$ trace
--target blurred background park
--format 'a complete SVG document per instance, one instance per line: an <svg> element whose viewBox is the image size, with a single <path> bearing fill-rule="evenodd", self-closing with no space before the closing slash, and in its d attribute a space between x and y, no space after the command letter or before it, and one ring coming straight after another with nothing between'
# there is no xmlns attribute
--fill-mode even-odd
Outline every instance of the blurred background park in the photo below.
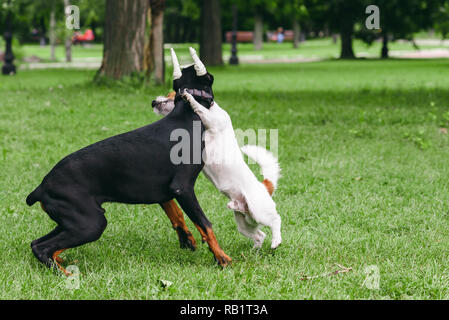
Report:
<svg viewBox="0 0 449 320"><path fill-rule="evenodd" d="M232 41L236 42L236 56L241 63L308 62L326 59L379 58L449 58L449 40L445 40L449 33L449 2L444 0L415 0L406 2L398 0L373 1L359 0L254 0L246 1L228 0L112 1L70 0L1 0L0 32L13 31L12 46L16 64L20 65L20 69L39 68L81 68L100 69L104 55L109 57L102 66L101 73L116 78L136 73L140 73L156 82L165 82L165 63L170 63L166 51L169 47L184 48L191 45L198 48L202 59L208 65L219 65L228 63L232 55ZM374 3L379 9L380 27L371 30L365 26L371 12L366 12L366 8ZM71 5L77 6L78 12L63 9ZM77 13L79 18L77 24L69 15ZM71 21L76 29L67 29L67 21ZM0 42L0 52L4 51L5 44Z"/></svg>
<svg viewBox="0 0 449 320"><path fill-rule="evenodd" d="M449 134L449 0L167 0L0 0L0 57L3 74L0 78L0 299L449 299L449 196ZM226 208L227 201L202 174L194 187L200 204L212 223L220 245L233 260L233 266L220 271L205 246L199 246L196 252L181 250L170 223L158 206L104 205L109 226L99 241L64 252L63 259L79 268L82 275L79 290L66 289L64 278L41 266L30 252L30 242L52 229L55 225L38 206L26 207L25 198L62 157L99 140L144 126L161 118L152 111L151 100L172 90L172 72L169 48L174 47L182 65L191 63L187 47L194 46L214 78L215 100L230 114L235 129L278 129L279 159L283 175L273 199L282 218L283 244L273 253L269 247L270 232L261 251L251 250L252 244L238 233L231 211ZM252 170L260 177L258 167L251 165ZM343 267L351 272L334 273ZM77 26L76 7L79 11L79 30ZM190 231L196 228L187 221ZM193 231L199 244L200 235Z"/></svg>

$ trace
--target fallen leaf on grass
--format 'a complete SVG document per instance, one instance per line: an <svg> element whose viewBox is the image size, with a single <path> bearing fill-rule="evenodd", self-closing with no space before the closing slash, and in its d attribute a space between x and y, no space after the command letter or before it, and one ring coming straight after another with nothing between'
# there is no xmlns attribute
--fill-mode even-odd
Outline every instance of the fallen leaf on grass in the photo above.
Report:
<svg viewBox="0 0 449 320"><path fill-rule="evenodd" d="M160 281L163 288L167 288L171 286L173 283L173 282L166 280L161 279Z"/></svg>

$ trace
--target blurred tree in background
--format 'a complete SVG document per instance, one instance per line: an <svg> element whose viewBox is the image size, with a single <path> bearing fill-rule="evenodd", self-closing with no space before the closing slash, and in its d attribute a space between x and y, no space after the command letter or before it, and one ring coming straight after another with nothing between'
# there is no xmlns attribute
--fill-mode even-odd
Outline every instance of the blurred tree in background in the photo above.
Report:
<svg viewBox="0 0 449 320"><path fill-rule="evenodd" d="M378 39L382 39L382 43L381 58L388 58L389 54L388 43L398 39L413 40L413 34L417 32L431 28L436 25L438 14L443 7L444 9L445 0L410 0L406 2L399 0L378 0L374 2L381 9L380 14L380 22L381 28L379 31L373 30L368 30L361 25L356 33L356 36L369 44Z"/></svg>
<svg viewBox="0 0 449 320"><path fill-rule="evenodd" d="M219 65L223 63L222 50L222 43L225 39L225 33L232 30L232 5L238 5L238 31L252 31L252 39L255 50L263 50L263 45L269 31L275 31L280 27L293 33L292 42L294 48L298 48L301 39L328 36L332 35L335 42L340 34L340 58L355 58L353 47L353 39L358 38L369 44L375 41L382 41L381 57L389 57L388 43L399 39L413 40L413 35L420 31L433 29L446 38L449 34L449 0L323 0L138 0L11 0L11 9L13 13L13 45L16 49L20 43L40 43L44 45L51 43L51 57L54 58L54 45L65 43L67 61L71 61L70 40L73 31L65 29L65 16L64 7L69 3L80 7L80 17L81 33L90 28L94 32L96 42L104 44L103 66L98 73L117 78L137 72L145 72L147 77L154 75L156 82L164 82L165 71L163 43L199 43L201 59L208 65ZM365 27L366 7L374 4L380 8L380 30L369 30ZM4 32L6 12L4 6L9 0L0 0L0 34Z"/></svg>
<svg viewBox="0 0 449 320"><path fill-rule="evenodd" d="M144 59L145 37L146 23L149 4L149 0L106 0L105 14L107 18L105 21L104 38L103 59L102 64L96 76L104 76L120 80L123 76L127 76L144 71Z"/></svg>
<svg viewBox="0 0 449 320"><path fill-rule="evenodd" d="M223 64L222 51L222 38L223 36L221 20L221 7L220 0L202 0L201 16L200 45L200 58L205 65L219 65Z"/></svg>
<svg viewBox="0 0 449 320"><path fill-rule="evenodd" d="M449 1L442 1L444 2L442 6L441 6L436 14L435 30L441 33L443 38L445 39L449 37Z"/></svg>
<svg viewBox="0 0 449 320"><path fill-rule="evenodd" d="M148 23L150 26L150 36L145 48L145 64L144 68L149 76L154 72L154 78L157 83L165 83L165 71L164 48L164 38L163 34L164 18L164 13L166 2L165 0L150 0L150 6Z"/></svg>

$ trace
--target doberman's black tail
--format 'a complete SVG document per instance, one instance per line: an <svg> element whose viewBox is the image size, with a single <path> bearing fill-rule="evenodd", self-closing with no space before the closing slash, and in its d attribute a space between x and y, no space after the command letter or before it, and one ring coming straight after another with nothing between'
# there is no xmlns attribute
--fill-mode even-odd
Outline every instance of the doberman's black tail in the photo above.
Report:
<svg viewBox="0 0 449 320"><path fill-rule="evenodd" d="M40 186L38 186L35 190L28 195L26 199L26 202L28 206L31 206L36 202L40 200Z"/></svg>

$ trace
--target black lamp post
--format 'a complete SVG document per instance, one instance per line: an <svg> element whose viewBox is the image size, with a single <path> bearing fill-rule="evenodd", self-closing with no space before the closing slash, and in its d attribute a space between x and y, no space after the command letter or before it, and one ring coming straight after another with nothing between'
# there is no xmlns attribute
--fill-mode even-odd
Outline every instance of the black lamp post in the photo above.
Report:
<svg viewBox="0 0 449 320"><path fill-rule="evenodd" d="M4 64L2 68L2 74L5 75L12 75L16 74L16 68L14 64L13 65L14 56L12 50L12 33L11 18L10 1L8 1L8 10L6 20L5 30L4 37L6 44L6 48L4 58Z"/></svg>
<svg viewBox="0 0 449 320"><path fill-rule="evenodd" d="M233 23L232 38L231 43L232 41L231 56L229 62L230 65L238 65L239 61L237 55L237 30L238 14L238 10L237 5L233 5L232 9L233 13Z"/></svg>

